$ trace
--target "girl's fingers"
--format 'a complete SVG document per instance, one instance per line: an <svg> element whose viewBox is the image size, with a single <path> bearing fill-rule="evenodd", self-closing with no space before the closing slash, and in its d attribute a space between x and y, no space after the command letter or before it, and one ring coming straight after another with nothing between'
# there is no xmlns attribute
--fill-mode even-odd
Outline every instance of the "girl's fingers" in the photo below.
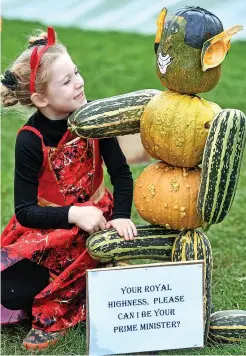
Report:
<svg viewBox="0 0 246 356"><path fill-rule="evenodd" d="M106 226L105 225L101 220L99 223L99 229L101 230L105 230Z"/></svg>
<svg viewBox="0 0 246 356"><path fill-rule="evenodd" d="M122 227L117 227L116 229L119 235L125 239L126 240L128 240L128 234L126 228Z"/></svg>
<svg viewBox="0 0 246 356"><path fill-rule="evenodd" d="M131 240L135 239L134 238L132 227L129 225L127 229L129 238Z"/></svg>
<svg viewBox="0 0 246 356"><path fill-rule="evenodd" d="M107 222L106 218L102 215L101 218L101 220L106 226Z"/></svg>
<svg viewBox="0 0 246 356"><path fill-rule="evenodd" d="M105 227L107 228L105 229L113 228L116 230L120 237L124 237L125 240L133 240L135 235L136 236L138 235L136 227L133 222L130 219L126 221L125 220L124 224L119 224L122 226L117 226L117 224L113 222L107 222Z"/></svg>
<svg viewBox="0 0 246 356"><path fill-rule="evenodd" d="M127 227L123 227L125 228L122 228L124 237L124 239L128 241L129 239L130 241L130 236L128 235L128 231Z"/></svg>
<svg viewBox="0 0 246 356"><path fill-rule="evenodd" d="M117 228L116 229L116 230L120 237L123 237L124 235L123 229L119 227Z"/></svg>
<svg viewBox="0 0 246 356"><path fill-rule="evenodd" d="M134 223L130 220L130 225L131 225L134 236L137 236L138 234L137 229Z"/></svg>
<svg viewBox="0 0 246 356"><path fill-rule="evenodd" d="M107 222L105 227L106 229L110 229L111 227L111 226L110 222Z"/></svg>

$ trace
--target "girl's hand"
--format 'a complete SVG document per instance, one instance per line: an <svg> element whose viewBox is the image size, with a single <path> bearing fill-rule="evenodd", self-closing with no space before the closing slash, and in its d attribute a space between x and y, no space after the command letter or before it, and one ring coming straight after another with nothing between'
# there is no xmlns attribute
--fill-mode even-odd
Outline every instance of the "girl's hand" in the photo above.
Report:
<svg viewBox="0 0 246 356"><path fill-rule="evenodd" d="M107 222L101 210L95 207L91 206L87 206L83 207L79 206L72 206L69 210L68 215L68 219L69 223L72 223L76 225L81 229L89 233L89 235L90 235L100 230L104 230Z"/></svg>
<svg viewBox="0 0 246 356"><path fill-rule="evenodd" d="M106 229L114 228L118 233L118 234L126 240L133 240L137 235L137 230L135 224L129 219L122 218L118 218L110 221L106 223Z"/></svg>

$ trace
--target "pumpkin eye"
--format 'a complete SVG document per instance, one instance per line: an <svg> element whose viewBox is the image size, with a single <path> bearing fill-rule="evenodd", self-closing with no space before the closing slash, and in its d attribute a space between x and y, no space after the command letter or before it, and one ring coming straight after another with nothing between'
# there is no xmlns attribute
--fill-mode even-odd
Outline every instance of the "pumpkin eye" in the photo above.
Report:
<svg viewBox="0 0 246 356"><path fill-rule="evenodd" d="M179 31L179 25L177 23L173 23L171 26L170 31L172 33L178 33Z"/></svg>

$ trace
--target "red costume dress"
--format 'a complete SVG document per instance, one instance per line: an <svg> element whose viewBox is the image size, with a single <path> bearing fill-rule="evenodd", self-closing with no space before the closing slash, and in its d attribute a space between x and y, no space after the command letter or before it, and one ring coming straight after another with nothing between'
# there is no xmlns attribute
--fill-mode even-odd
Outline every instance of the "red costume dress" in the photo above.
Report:
<svg viewBox="0 0 246 356"><path fill-rule="evenodd" d="M73 326L86 318L85 301L85 293L86 281L85 277L86 269L97 267L97 262L90 257L86 250L85 245L88 234L77 227L72 225L70 229L39 229L27 228L20 225L14 215L2 234L2 270L25 258L48 268L52 277L50 284L35 297L32 311L34 328L41 329L48 332L62 330ZM38 204L42 206L65 206L69 205L84 206L95 206L103 211L104 216L108 221L112 215L113 200L110 192L105 189L103 178L103 170L98 141L91 139L87 140L73 136L69 131L65 132L57 147L45 146L41 133L33 127L25 126L20 130L30 130L40 137L42 142L43 162L39 177L38 198ZM83 202L77 204L78 198Z"/></svg>

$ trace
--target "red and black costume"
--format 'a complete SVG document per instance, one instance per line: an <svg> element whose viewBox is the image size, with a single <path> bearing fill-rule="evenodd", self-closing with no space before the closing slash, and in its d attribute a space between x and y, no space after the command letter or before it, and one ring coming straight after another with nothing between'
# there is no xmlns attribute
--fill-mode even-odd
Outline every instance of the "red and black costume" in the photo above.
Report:
<svg viewBox="0 0 246 356"><path fill-rule="evenodd" d="M50 120L37 111L17 135L16 148L15 189L15 214L12 218L2 234L2 270L8 271L9 267L22 262L32 262L48 271L52 279L35 297L32 305L33 327L47 331L59 331L70 327L85 319L85 273L87 268L94 268L98 264L87 253L85 244L88 234L81 230L76 226L68 223L68 213L70 206L95 206L103 211L104 216L108 220L114 218L129 218L132 204L133 183L131 173L116 138L98 140L78 138L72 135L67 129L67 120ZM104 187L102 158L106 164L114 189L114 204L111 193Z"/></svg>

